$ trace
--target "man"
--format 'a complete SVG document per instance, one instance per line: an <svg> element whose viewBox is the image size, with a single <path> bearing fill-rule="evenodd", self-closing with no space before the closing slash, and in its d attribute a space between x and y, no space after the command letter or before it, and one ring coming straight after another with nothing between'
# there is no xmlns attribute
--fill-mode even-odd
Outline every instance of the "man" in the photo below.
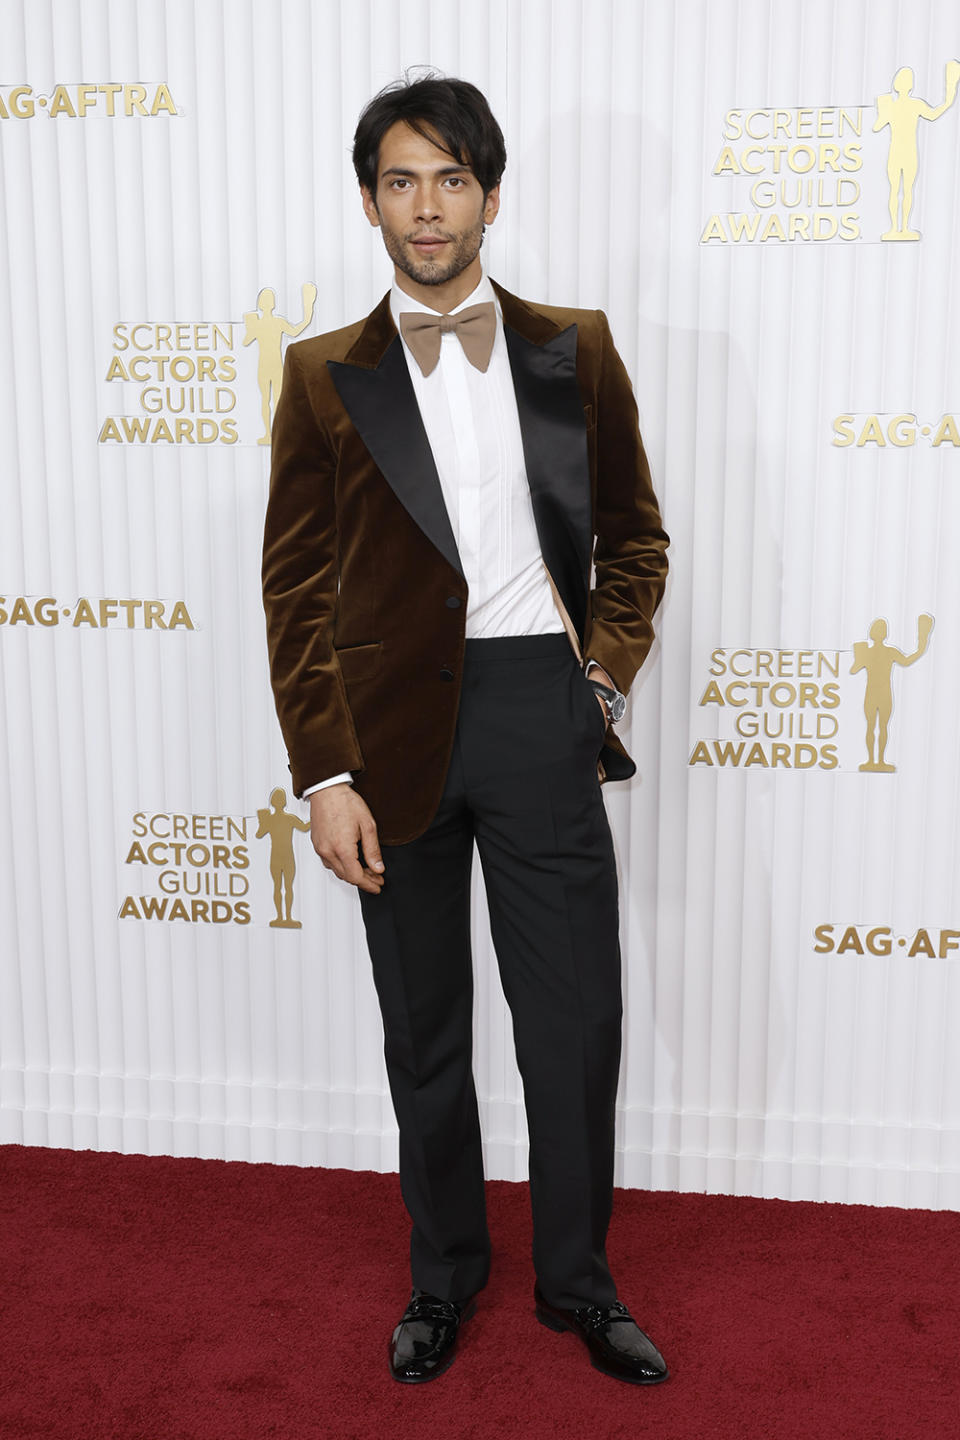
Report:
<svg viewBox="0 0 960 1440"><path fill-rule="evenodd" d="M629 382L602 314L523 303L484 276L479 257L485 225L496 219L505 154L501 132L480 91L464 81L430 78L390 87L372 100L359 120L353 154L366 218L380 230L396 272L393 288L366 320L289 348L275 424L263 572L273 686L297 794L310 796L313 842L326 867L358 889L384 1025L386 1062L400 1133L400 1175L411 1226L412 1299L390 1341L390 1373L409 1384L434 1378L447 1368L490 1269L481 1145L473 1079L469 880L474 842L481 857L501 978L512 1015L528 1120L536 1316L551 1329L577 1333L602 1371L637 1384L666 1379L664 1360L618 1300L603 1248L611 1209L621 1006L615 861L598 779L629 777L635 768L610 726L653 639L652 618L664 588L667 540L652 491Z"/></svg>

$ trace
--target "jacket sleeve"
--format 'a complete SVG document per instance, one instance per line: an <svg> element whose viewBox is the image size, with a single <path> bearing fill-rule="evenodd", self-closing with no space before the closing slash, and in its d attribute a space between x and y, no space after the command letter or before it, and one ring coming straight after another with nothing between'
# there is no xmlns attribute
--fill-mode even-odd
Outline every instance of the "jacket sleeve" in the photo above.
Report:
<svg viewBox="0 0 960 1440"><path fill-rule="evenodd" d="M666 555L669 538L664 530L639 429L637 405L626 369L614 346L607 319L598 311L601 330L601 355L597 397L596 440L597 450L595 524L595 585L591 595L591 623L584 656L603 666L622 692L627 693L655 638L652 620L663 594L668 566Z"/></svg>
<svg viewBox="0 0 960 1440"><path fill-rule="evenodd" d="M333 641L338 589L338 554L336 492L337 454L328 431L315 411L295 345L287 350L282 384L273 427L271 476L263 545L262 578L271 679L279 723L288 752L294 792L299 796L303 789L340 772L362 770L364 766Z"/></svg>

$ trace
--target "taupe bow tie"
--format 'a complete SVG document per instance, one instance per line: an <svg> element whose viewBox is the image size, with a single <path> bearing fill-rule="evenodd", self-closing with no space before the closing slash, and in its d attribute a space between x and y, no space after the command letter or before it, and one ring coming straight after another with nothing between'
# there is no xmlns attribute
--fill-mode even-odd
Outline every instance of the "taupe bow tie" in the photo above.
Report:
<svg viewBox="0 0 960 1440"><path fill-rule="evenodd" d="M399 320L401 333L424 375L429 376L439 362L442 334L455 333L459 339L467 359L478 370L485 372L489 365L496 332L496 310L493 302L485 302L460 311L453 315L435 315L417 311L400 313Z"/></svg>

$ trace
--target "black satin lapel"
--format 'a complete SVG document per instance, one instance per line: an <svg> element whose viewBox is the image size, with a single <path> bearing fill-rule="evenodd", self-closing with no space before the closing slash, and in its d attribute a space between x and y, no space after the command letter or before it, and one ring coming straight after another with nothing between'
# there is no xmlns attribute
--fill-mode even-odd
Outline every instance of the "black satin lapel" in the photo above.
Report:
<svg viewBox="0 0 960 1440"><path fill-rule="evenodd" d="M370 369L328 360L327 366L342 402L369 453L412 519L460 575L463 571L430 445L425 431L399 337L389 344L377 368Z"/></svg>
<svg viewBox="0 0 960 1440"><path fill-rule="evenodd" d="M542 556L577 632L583 640L588 593L592 538L589 465L584 415L576 373L577 326L572 325L541 346L530 342L508 325L505 329L522 434L524 457Z"/></svg>

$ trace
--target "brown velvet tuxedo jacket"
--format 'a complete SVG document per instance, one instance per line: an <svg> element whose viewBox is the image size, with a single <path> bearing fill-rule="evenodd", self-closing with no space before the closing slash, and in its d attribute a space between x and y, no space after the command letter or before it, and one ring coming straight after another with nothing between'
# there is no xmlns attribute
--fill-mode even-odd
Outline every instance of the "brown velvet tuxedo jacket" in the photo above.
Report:
<svg viewBox="0 0 960 1440"><path fill-rule="evenodd" d="M271 479L263 553L263 589L273 690L296 792L350 769L386 844L406 843L427 829L441 798L454 739L464 653L467 589L438 477L387 296L366 319L341 330L289 346L273 430ZM497 287L515 389L534 516L544 561L585 657L597 660L626 694L653 641L652 620L665 585L667 544L640 436L633 392L602 312L531 305ZM605 779L628 778L636 768L611 729L600 759Z"/></svg>

